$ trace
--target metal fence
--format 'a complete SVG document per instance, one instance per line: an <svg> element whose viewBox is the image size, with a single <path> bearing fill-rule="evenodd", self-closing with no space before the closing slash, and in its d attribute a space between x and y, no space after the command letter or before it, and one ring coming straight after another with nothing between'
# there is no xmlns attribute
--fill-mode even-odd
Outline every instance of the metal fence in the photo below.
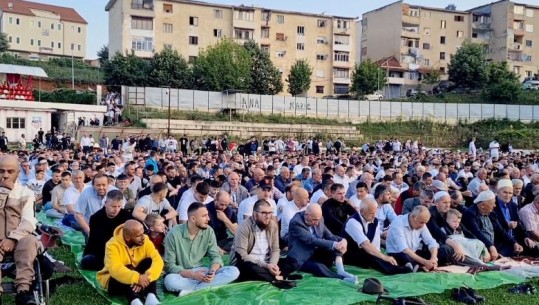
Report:
<svg viewBox="0 0 539 305"><path fill-rule="evenodd" d="M475 121L486 119L507 119L527 122L539 119L539 105L478 104L450 103L424 103L405 100L401 101L368 101L325 99L302 97L292 97L246 94L242 93L220 92L144 87L122 87L122 99L127 105L149 107L158 109L191 110L213 112L221 110L234 111L256 114L279 114L287 116L297 116L342 118L352 121L362 121L421 120L425 119L448 122L455 122L460 120Z"/></svg>

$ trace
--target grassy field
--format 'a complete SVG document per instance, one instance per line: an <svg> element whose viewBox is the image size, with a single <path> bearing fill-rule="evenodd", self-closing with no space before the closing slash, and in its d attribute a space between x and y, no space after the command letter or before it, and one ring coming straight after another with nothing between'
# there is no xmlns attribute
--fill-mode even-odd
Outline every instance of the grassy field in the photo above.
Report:
<svg viewBox="0 0 539 305"><path fill-rule="evenodd" d="M56 305L71 305L75 304L88 305L100 305L107 304L107 300L97 293L97 291L86 282L78 272L75 266L75 259L73 255L67 247L60 247L50 253L57 259L65 262L73 271L66 274L56 274L54 278L60 278L66 276L70 277L75 281L60 286L51 296L51 304ZM535 295L517 295L509 293L508 290L512 285L507 285L492 289L478 291L487 298L487 304L494 305L530 305L539 303L539 294ZM451 300L450 290L446 290L443 294L432 294L424 296L423 299L430 304L443 305L460 304ZM10 305L15 304L13 296L4 296L4 304ZM539 286L539 278L530 281L535 287ZM374 302L364 302L359 304L374 304ZM388 301L381 304L390 304Z"/></svg>

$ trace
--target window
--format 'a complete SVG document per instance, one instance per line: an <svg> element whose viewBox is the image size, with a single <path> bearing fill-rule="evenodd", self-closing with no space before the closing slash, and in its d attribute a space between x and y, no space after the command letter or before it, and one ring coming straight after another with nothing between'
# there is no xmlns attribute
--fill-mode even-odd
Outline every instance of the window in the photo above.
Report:
<svg viewBox="0 0 539 305"><path fill-rule="evenodd" d="M532 9L526 9L526 16L532 18L534 17L534 10Z"/></svg>
<svg viewBox="0 0 539 305"><path fill-rule="evenodd" d="M197 60L197 56L189 56L188 59L188 63L193 63Z"/></svg>
<svg viewBox="0 0 539 305"><path fill-rule="evenodd" d="M350 27L350 21L339 19L337 21L337 28L340 29L349 29Z"/></svg>
<svg viewBox="0 0 539 305"><path fill-rule="evenodd" d="M323 94L324 92L324 86L316 86L316 93L319 94Z"/></svg>
<svg viewBox="0 0 539 305"><path fill-rule="evenodd" d="M472 38L477 38L478 37L478 33L477 32L473 32L472 34Z"/></svg>
<svg viewBox="0 0 539 305"><path fill-rule="evenodd" d="M196 17L190 16L189 19L189 25L194 26L198 26L198 17Z"/></svg>
<svg viewBox="0 0 539 305"><path fill-rule="evenodd" d="M20 37L16 37L16 43L19 44L20 44Z"/></svg>
<svg viewBox="0 0 539 305"><path fill-rule="evenodd" d="M526 32L530 32L530 33L534 31L534 27L533 24L526 24Z"/></svg>
<svg viewBox="0 0 539 305"><path fill-rule="evenodd" d="M235 29L234 32L234 38L244 40L249 40L253 38L253 32L252 30L240 29Z"/></svg>
<svg viewBox="0 0 539 305"><path fill-rule="evenodd" d="M328 55L326 54L317 54L316 56L316 60L320 61L324 61L328 59Z"/></svg>
<svg viewBox="0 0 539 305"><path fill-rule="evenodd" d="M325 20L319 19L317 22L317 24L319 28L322 28L326 27L327 23L327 21Z"/></svg>
<svg viewBox="0 0 539 305"><path fill-rule="evenodd" d="M424 35L430 35L431 31L431 29L429 28L424 28Z"/></svg>
<svg viewBox="0 0 539 305"><path fill-rule="evenodd" d="M338 68L334 68L333 72L334 78L349 79L350 75L349 74L349 69Z"/></svg>
<svg viewBox="0 0 539 305"><path fill-rule="evenodd" d="M222 19L223 17L223 11L220 9L215 9L214 12L214 18L217 19Z"/></svg>
<svg viewBox="0 0 539 305"><path fill-rule="evenodd" d="M82 28L80 27L78 27L77 31L78 33L82 33Z"/></svg>
<svg viewBox="0 0 539 305"><path fill-rule="evenodd" d="M54 28L54 23L51 23L51 30L54 30L55 26Z"/></svg>
<svg viewBox="0 0 539 305"><path fill-rule="evenodd" d="M526 62L531 62L532 60L532 56L530 55L523 55L523 61Z"/></svg>
<svg viewBox="0 0 539 305"><path fill-rule="evenodd" d="M446 72L446 68L444 67L440 67L439 70L441 73L445 73Z"/></svg>
<svg viewBox="0 0 539 305"><path fill-rule="evenodd" d="M16 18L16 25L20 25L20 19L18 18Z"/></svg>
<svg viewBox="0 0 539 305"><path fill-rule="evenodd" d="M350 41L350 37L349 36L339 35L335 35L334 38L334 44L337 45L349 45Z"/></svg>
<svg viewBox="0 0 539 305"><path fill-rule="evenodd" d="M430 66L430 59L424 59L424 65L426 66Z"/></svg>
<svg viewBox="0 0 539 305"><path fill-rule="evenodd" d="M285 15L277 15L277 23L282 24L284 24L285 19L284 16Z"/></svg>
<svg viewBox="0 0 539 305"><path fill-rule="evenodd" d="M41 45L41 40L37 40L37 46L40 47Z"/></svg>
<svg viewBox="0 0 539 305"><path fill-rule="evenodd" d="M276 33L276 40L280 41L284 41L286 40L286 36L282 33Z"/></svg>
<svg viewBox="0 0 539 305"><path fill-rule="evenodd" d="M7 117L6 120L6 128L11 129L24 129L26 128L25 123L25 118L17 117Z"/></svg>
<svg viewBox="0 0 539 305"><path fill-rule="evenodd" d="M261 38L269 38L270 36L270 29L268 28L261 28Z"/></svg>
<svg viewBox="0 0 539 305"><path fill-rule="evenodd" d="M428 43L423 43L423 49L428 50L430 49L430 44Z"/></svg>
<svg viewBox="0 0 539 305"><path fill-rule="evenodd" d="M533 44L532 40L526 40L526 47L532 47L533 45Z"/></svg>
<svg viewBox="0 0 539 305"><path fill-rule="evenodd" d="M521 15L525 14L524 13L524 6L516 5L514 5L514 14Z"/></svg>
<svg viewBox="0 0 539 305"><path fill-rule="evenodd" d="M440 44L446 44L446 37L445 36L441 36L440 39Z"/></svg>
<svg viewBox="0 0 539 305"><path fill-rule="evenodd" d="M151 37L145 37L133 36L132 39L132 50L149 51L153 51L153 38Z"/></svg>
<svg viewBox="0 0 539 305"><path fill-rule="evenodd" d="M171 4L163 4L163 12L166 13L173 13L173 5Z"/></svg>
<svg viewBox="0 0 539 305"><path fill-rule="evenodd" d="M254 12L252 11L245 11L237 10L235 11L234 12L234 17L236 20L253 21L254 21Z"/></svg>
<svg viewBox="0 0 539 305"><path fill-rule="evenodd" d="M54 49L54 42L52 42L50 44L52 49L53 47Z"/></svg>
<svg viewBox="0 0 539 305"><path fill-rule="evenodd" d="M172 49L172 44L164 44L163 47L163 49L170 49L168 50Z"/></svg>
<svg viewBox="0 0 539 305"><path fill-rule="evenodd" d="M198 45L198 37L196 36L189 36L189 44L192 45Z"/></svg>
<svg viewBox="0 0 539 305"><path fill-rule="evenodd" d="M263 11L262 14L262 21L270 21L271 19L271 12L267 11Z"/></svg>
<svg viewBox="0 0 539 305"><path fill-rule="evenodd" d="M11 35L10 37L9 35L8 39L9 43L12 43L12 39L13 40Z"/></svg>
<svg viewBox="0 0 539 305"><path fill-rule="evenodd" d="M345 84L335 84L334 87L334 94L348 94L349 92L349 85Z"/></svg>
<svg viewBox="0 0 539 305"><path fill-rule="evenodd" d="M57 30L60 31L62 30L62 24L58 23L60 24L57 24Z"/></svg>
<svg viewBox="0 0 539 305"><path fill-rule="evenodd" d="M440 52L440 60L445 60L446 58L446 53L444 52Z"/></svg>
<svg viewBox="0 0 539 305"><path fill-rule="evenodd" d="M464 32L462 31L457 31L457 36L456 34L457 38L462 38L464 36Z"/></svg>
<svg viewBox="0 0 539 305"><path fill-rule="evenodd" d="M533 76L533 72L528 70L526 71L525 72L526 77L532 77Z"/></svg>
<svg viewBox="0 0 539 305"><path fill-rule="evenodd" d="M316 44L327 44L327 38L325 37L318 37L316 42L318 43Z"/></svg>
<svg viewBox="0 0 539 305"><path fill-rule="evenodd" d="M335 52L334 56L334 60L337 61L345 62L349 62L349 53L347 52Z"/></svg>
<svg viewBox="0 0 539 305"><path fill-rule="evenodd" d="M454 16L454 21L457 22L463 22L464 20L464 16L459 15L455 15L457 16Z"/></svg>
<svg viewBox="0 0 539 305"><path fill-rule="evenodd" d="M441 29L445 29L446 27L446 20L441 20Z"/></svg>
<svg viewBox="0 0 539 305"><path fill-rule="evenodd" d="M163 23L163 32L166 33L172 33L173 31L173 24L167 23Z"/></svg>
<svg viewBox="0 0 539 305"><path fill-rule="evenodd" d="M41 28L41 24L42 26L41 21L38 21L37 23L37 27L40 28ZM18 20L18 19L17 18L17 20ZM17 24L18 24L18 23L17 22Z"/></svg>
<svg viewBox="0 0 539 305"><path fill-rule="evenodd" d="M261 45L261 50L266 52L269 53L270 53L270 45Z"/></svg>
<svg viewBox="0 0 539 305"><path fill-rule="evenodd" d="M220 29L216 29L212 30L214 31L214 37L222 37L222 30Z"/></svg>
<svg viewBox="0 0 539 305"><path fill-rule="evenodd" d="M10 17L8 19L9 24L13 24L13 19L14 18Z"/></svg>
<svg viewBox="0 0 539 305"><path fill-rule="evenodd" d="M303 26L298 26L297 29L297 34L300 36L304 36L305 34L305 27Z"/></svg>
<svg viewBox="0 0 539 305"><path fill-rule="evenodd" d="M297 50L304 50L305 48L305 44L303 43L297 43Z"/></svg>
<svg viewBox="0 0 539 305"><path fill-rule="evenodd" d="M71 49L73 52L75 44L73 43L71 43Z"/></svg>
<svg viewBox="0 0 539 305"><path fill-rule="evenodd" d="M285 56L286 52L287 51L278 51L276 54L277 57L282 58Z"/></svg>
<svg viewBox="0 0 539 305"><path fill-rule="evenodd" d="M148 18L132 16L131 21L131 29L149 30L153 30L153 20L152 18Z"/></svg>
<svg viewBox="0 0 539 305"><path fill-rule="evenodd" d="M59 42L58 41L57 46L59 49L62 48L62 44L63 43Z"/></svg>
<svg viewBox="0 0 539 305"><path fill-rule="evenodd" d="M80 51L81 51L81 45L79 45L81 44L77 45L77 50Z"/></svg>

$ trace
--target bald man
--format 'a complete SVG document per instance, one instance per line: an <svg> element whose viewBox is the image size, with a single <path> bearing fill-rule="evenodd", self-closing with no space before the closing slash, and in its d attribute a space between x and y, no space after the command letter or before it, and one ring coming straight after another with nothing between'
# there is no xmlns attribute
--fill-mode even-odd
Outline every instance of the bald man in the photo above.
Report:
<svg viewBox="0 0 539 305"><path fill-rule="evenodd" d="M265 174L263 170L259 168L255 168L253 172L253 176L245 185L246 189L250 192L257 186L258 186L259 182L263 179Z"/></svg>
<svg viewBox="0 0 539 305"><path fill-rule="evenodd" d="M210 220L209 224L214 230L219 248L224 252L229 252L232 246L233 237L229 237L229 233L233 236L235 235L238 224L237 223L237 213L231 206L231 196L225 191L221 190L216 195L214 200L206 205L206 206Z"/></svg>
<svg viewBox="0 0 539 305"><path fill-rule="evenodd" d="M289 223L296 213L303 211L306 209L309 203L309 194L307 190L303 188L295 188L292 193L293 197L292 201L285 204L283 208L281 219L281 225L280 236L284 243L287 244L288 239Z"/></svg>
<svg viewBox="0 0 539 305"><path fill-rule="evenodd" d="M37 254L38 244L36 238L31 234L35 231L37 221L34 215L34 204L35 196L33 191L21 185L17 180L20 169L20 165L16 156L3 156L0 160L0 260L1 262L6 254L13 254L16 268L15 286L17 291L16 304L35 304L34 295L31 290L31 286L34 276L33 264Z"/></svg>
<svg viewBox="0 0 539 305"><path fill-rule="evenodd" d="M113 238L106 244L105 257L105 265L103 269L97 273L97 279L103 289L106 289L111 296L121 296L126 297L130 305L142 305L141 299L146 298L145 305L156 305L160 303L156 296L157 287L156 282L160 276L164 266L164 263L158 251L150 240L144 233L144 229L141 223L135 220L129 220L124 224L119 226L115 229Z"/></svg>
<svg viewBox="0 0 539 305"><path fill-rule="evenodd" d="M343 265L342 256L347 250L347 240L334 235L325 227L322 215L322 210L319 204L313 204L308 206L306 210L295 214L290 222L289 227L288 238L289 250L287 258L290 262L295 262L297 270L313 274L314 276L341 279L356 284L357 282L357 277L346 272ZM330 269L334 262L338 271L336 272ZM288 275L292 270L287 270ZM291 269L291 266L286 267Z"/></svg>

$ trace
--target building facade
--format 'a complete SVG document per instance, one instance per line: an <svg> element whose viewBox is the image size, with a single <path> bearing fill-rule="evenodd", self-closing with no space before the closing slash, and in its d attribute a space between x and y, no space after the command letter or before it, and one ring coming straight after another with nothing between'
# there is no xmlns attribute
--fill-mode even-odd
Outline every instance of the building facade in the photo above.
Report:
<svg viewBox="0 0 539 305"><path fill-rule="evenodd" d="M307 59L313 68L311 87L307 95L320 97L337 94L347 94L350 84L351 75L355 62L355 18L322 15L266 9L260 7L224 5L194 1L174 0L163 1L159 0L110 0L106 7L109 14L109 56L113 56L118 51L123 52L133 50L138 57L149 57L167 47L175 49L185 58L191 62L195 60L201 50L215 44L224 37L231 38L240 43L253 40L260 44L261 48L269 52L272 62L282 72L284 81L296 59Z"/></svg>
<svg viewBox="0 0 539 305"><path fill-rule="evenodd" d="M0 0L0 32L6 33L10 47L8 52L24 58L36 60L46 60L57 57L65 57L84 58L86 54L86 44L87 22L74 9L39 3L19 0Z"/></svg>
<svg viewBox="0 0 539 305"><path fill-rule="evenodd" d="M533 29L539 30L539 7L503 0L466 11L460 11L450 6L443 8L436 8L412 5L399 1L364 14L358 24L361 29L361 44L357 44L361 60L370 59L377 62L387 71L388 81L385 85L386 97L401 97L407 89L416 88L420 83L421 75L432 70L440 70L443 79L447 79L448 65L451 57L466 39L484 44L488 59L498 62L507 61L512 70L523 79L537 73L539 62L539 50L533 48L534 42L539 44L539 36Z"/></svg>

